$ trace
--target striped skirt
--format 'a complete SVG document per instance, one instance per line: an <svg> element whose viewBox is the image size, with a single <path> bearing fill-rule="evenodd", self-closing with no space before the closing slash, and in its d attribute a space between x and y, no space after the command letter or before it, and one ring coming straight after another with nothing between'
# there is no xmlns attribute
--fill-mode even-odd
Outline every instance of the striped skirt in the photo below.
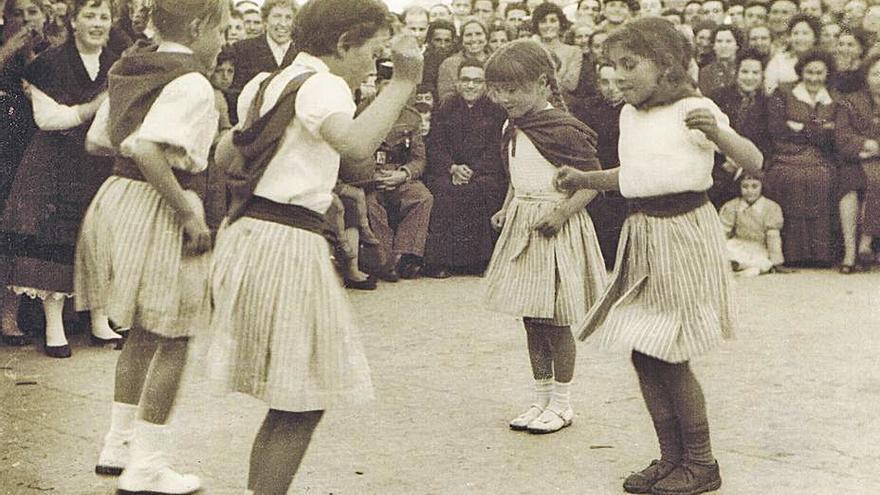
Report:
<svg viewBox="0 0 880 495"><path fill-rule="evenodd" d="M101 187L89 207L83 221L76 250L74 270L74 288L77 310L104 309L110 318L120 326L141 328L166 338L190 337L208 324L210 317L210 304L208 288L209 255L183 256L183 228L172 209L152 186L145 182L110 176ZM187 197L203 215L202 204L194 192L185 191Z"/></svg>
<svg viewBox="0 0 880 495"><path fill-rule="evenodd" d="M212 324L212 337L209 349L212 376L222 381L228 390L249 394L264 401L273 409L292 411L322 410L342 402L355 403L371 399L373 392L369 369L347 297L330 259L330 248L322 236L300 229L248 217L244 217L220 229L211 270L211 283L215 307Z"/></svg>
<svg viewBox="0 0 880 495"><path fill-rule="evenodd" d="M602 297L592 308L576 333L582 341L598 329L600 343L607 347L623 347L636 350L667 362L684 362L713 348L733 335L734 313L731 271L725 253L725 242L719 218L710 202L692 211L678 216L662 218L638 213L630 215L624 223L612 280Z"/></svg>
<svg viewBox="0 0 880 495"><path fill-rule="evenodd" d="M570 217L559 232L552 238L545 237L533 229L542 216L556 207L560 200L551 201L516 197L510 203L504 227L495 248L486 276L486 304L492 310L517 316L541 319L552 325L567 326L581 322L591 305L601 294L606 282L606 270L593 223L586 209Z"/></svg>

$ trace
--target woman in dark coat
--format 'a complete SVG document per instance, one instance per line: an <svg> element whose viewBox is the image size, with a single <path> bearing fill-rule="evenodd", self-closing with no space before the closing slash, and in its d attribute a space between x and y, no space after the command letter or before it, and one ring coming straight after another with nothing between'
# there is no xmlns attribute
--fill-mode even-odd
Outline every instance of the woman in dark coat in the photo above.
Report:
<svg viewBox="0 0 880 495"><path fill-rule="evenodd" d="M49 45L43 34L49 13L47 5L31 0L7 0L3 10L4 25L0 27L0 93L0 176L0 213L5 203L22 156L36 128L33 120L31 104L22 85L25 66ZM18 296L0 288L0 336L5 345L27 345L27 339L17 326ZM0 232L0 251L7 239ZM0 265L6 264L0 258Z"/></svg>
<svg viewBox="0 0 880 495"><path fill-rule="evenodd" d="M862 73L862 89L843 98L838 112L835 133L835 143L840 161L838 191L841 228L844 242L844 253L841 269L849 273L858 265L866 266L875 263L872 245L873 238L880 235L880 76L880 54L874 54L864 61Z"/></svg>
<svg viewBox="0 0 880 495"><path fill-rule="evenodd" d="M496 237L490 222L490 217L501 208L507 188L507 177L502 165L500 149L501 129L506 117L505 112L486 97L482 63L467 59L460 65L456 94L448 98L433 115L431 130L427 138L427 185L434 197L425 255L426 275L447 278L449 269L471 269L482 272L491 257Z"/></svg>
<svg viewBox="0 0 880 495"><path fill-rule="evenodd" d="M73 255L82 216L101 183L110 175L112 164L109 159L86 155L84 143L90 122L105 95L107 72L119 55L106 48L111 22L110 1L76 0L72 14L72 36L62 45L46 50L25 69L24 77L29 82L35 120L40 128L31 140L16 174L0 223L0 228L9 240L4 253L7 258L4 285L19 293L42 299L46 320L46 353L53 357L68 357L70 353L61 316L65 298L73 295ZM121 338L109 328L106 315L95 313L92 317L93 341L102 342Z"/></svg>
<svg viewBox="0 0 880 495"><path fill-rule="evenodd" d="M778 202L782 208L785 220L782 231L784 255L787 263L809 263L830 264L835 260L832 239L832 220L836 205L833 199L836 170L831 154L835 121L838 104L827 88L828 76L834 73L834 63L829 54L818 51L809 51L795 65L799 80L794 86L782 86L770 97L768 109L768 126L774 145L773 159L766 175L766 196Z"/></svg>

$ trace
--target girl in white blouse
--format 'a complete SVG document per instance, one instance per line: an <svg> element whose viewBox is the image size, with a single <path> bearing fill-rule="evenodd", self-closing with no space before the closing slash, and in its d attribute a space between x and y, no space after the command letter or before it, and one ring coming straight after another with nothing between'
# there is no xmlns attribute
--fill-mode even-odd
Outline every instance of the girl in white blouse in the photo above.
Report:
<svg viewBox="0 0 880 495"><path fill-rule="evenodd" d="M713 152L717 149L746 170L759 170L763 158L754 144L737 134L714 103L696 93L693 79L687 75L692 56L688 41L666 20L646 17L632 22L606 39L606 51L617 72L618 84L627 102L620 119L620 168L586 173L565 167L557 175L558 186L565 190L578 189L618 190L628 199L631 212L623 227L612 282L601 299L592 307L580 334L581 340L598 329L603 344L621 344L631 350L641 389L660 443L661 459L627 478L623 488L630 493L695 494L716 489L722 485L718 465L712 454L703 393L689 366L689 360L711 349L732 335L733 319L730 269L724 255L724 238L718 216L705 193L712 183Z"/></svg>

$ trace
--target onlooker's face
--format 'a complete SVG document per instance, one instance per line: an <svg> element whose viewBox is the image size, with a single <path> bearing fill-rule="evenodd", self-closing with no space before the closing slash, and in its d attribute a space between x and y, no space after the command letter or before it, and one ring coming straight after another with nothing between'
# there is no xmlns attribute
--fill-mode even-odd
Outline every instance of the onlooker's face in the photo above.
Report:
<svg viewBox="0 0 880 495"><path fill-rule="evenodd" d="M488 44L490 52L494 52L504 44L508 42L508 37L506 31L502 30L495 30L490 33Z"/></svg>
<svg viewBox="0 0 880 495"><path fill-rule="evenodd" d="M72 21L72 25L77 45L91 52L97 51L106 45L109 38L109 34L112 22L111 12L109 2L103 2L94 7L88 4L80 9L76 16Z"/></svg>
<svg viewBox="0 0 880 495"><path fill-rule="evenodd" d="M835 14L840 14L842 13L847 0L823 0L824 5L826 10L830 13Z"/></svg>
<svg viewBox="0 0 880 495"><path fill-rule="evenodd" d="M727 11L727 16L730 20L730 24L740 28L744 27L744 7L740 5L732 5Z"/></svg>
<svg viewBox="0 0 880 495"><path fill-rule="evenodd" d="M487 27L491 25L494 14L493 4L491 0L476 0L473 4L471 14L480 20Z"/></svg>
<svg viewBox="0 0 880 495"><path fill-rule="evenodd" d="M841 32L841 28L839 24L833 23L823 24L820 34L820 43L823 49L827 51L834 52L836 49Z"/></svg>
<svg viewBox="0 0 880 495"><path fill-rule="evenodd" d="M718 31L715 36L713 47L713 50L717 59L729 61L735 59L739 47L735 38L731 31Z"/></svg>
<svg viewBox="0 0 880 495"><path fill-rule="evenodd" d="M850 33L845 33L838 38L837 48L834 52L840 69L847 68L858 63L861 58L863 52L863 48L857 38Z"/></svg>
<svg viewBox="0 0 880 495"><path fill-rule="evenodd" d="M814 47L817 41L816 36L809 24L805 22L800 22L792 26L790 34L790 44L792 51L797 54L801 54L805 53Z"/></svg>
<svg viewBox="0 0 880 495"><path fill-rule="evenodd" d="M453 44L453 33L447 29L437 28L432 33L431 45L434 49L443 50L451 48Z"/></svg>
<svg viewBox="0 0 880 495"><path fill-rule="evenodd" d="M443 20L452 21L452 16L450 10L446 6L441 4L438 4L431 7L429 11L429 21L433 22L437 20Z"/></svg>
<svg viewBox="0 0 880 495"><path fill-rule="evenodd" d="M538 34L544 40L554 40L559 38L561 25L560 19L558 17L556 13L550 13L538 22Z"/></svg>
<svg viewBox="0 0 880 495"><path fill-rule="evenodd" d="M211 82L214 87L223 91L228 90L231 85L234 78L235 70L233 63L227 60L217 65L211 76Z"/></svg>
<svg viewBox="0 0 880 495"><path fill-rule="evenodd" d="M746 93L753 93L759 89L762 83L763 77L763 70L761 60L743 59L740 64L737 74L737 84L739 89Z"/></svg>
<svg viewBox="0 0 880 495"><path fill-rule="evenodd" d="M695 34L695 44L697 49L699 53L707 53L711 51L713 46L712 35L712 31L709 29L702 29Z"/></svg>
<svg viewBox="0 0 880 495"><path fill-rule="evenodd" d="M752 28L749 32L749 46L760 53L765 56L769 55L772 47L772 42L769 29L765 26L758 26Z"/></svg>
<svg viewBox="0 0 880 495"><path fill-rule="evenodd" d="M767 10L765 6L761 5L752 5L744 10L744 26L749 29L755 26L762 25L767 22Z"/></svg>
<svg viewBox="0 0 880 495"><path fill-rule="evenodd" d="M477 55L481 53L485 50L487 43L487 38L485 33L481 26L473 22L466 25L462 32L461 41L464 52L470 55Z"/></svg>
<svg viewBox="0 0 880 495"><path fill-rule="evenodd" d="M404 25L404 30L416 38L420 45L424 45L426 40L428 26L429 20L426 14L415 13L407 15Z"/></svg>
<svg viewBox="0 0 880 495"><path fill-rule="evenodd" d="M607 21L613 24L621 24L630 18L631 12L629 8L625 2L618 0L606 1L604 13Z"/></svg>
<svg viewBox="0 0 880 495"><path fill-rule="evenodd" d="M244 22L242 18L233 18L231 17L227 26L226 37L227 44L232 44L245 38L245 33Z"/></svg>
<svg viewBox="0 0 880 495"><path fill-rule="evenodd" d="M687 0L669 0L662 2L665 8L678 11L683 12L687 4Z"/></svg>
<svg viewBox="0 0 880 495"><path fill-rule="evenodd" d="M593 55L598 61L603 55L603 45L609 34L603 32L601 33L597 33L591 37L591 41L590 48Z"/></svg>
<svg viewBox="0 0 880 495"><path fill-rule="evenodd" d="M510 9L505 14L505 24L506 28L510 30L515 32L521 27L525 20L527 14L524 10L518 9Z"/></svg>
<svg viewBox="0 0 880 495"><path fill-rule="evenodd" d="M417 106L422 106L428 109L432 109L434 105L434 101L433 94L429 91L425 91L416 93L414 99L414 104Z"/></svg>
<svg viewBox="0 0 880 495"><path fill-rule="evenodd" d="M768 12L767 21L772 33L779 35L785 33L788 29L788 23L791 18L796 12L796 5L792 2L788 0L776 0L771 6Z"/></svg>
<svg viewBox="0 0 880 495"><path fill-rule="evenodd" d="M258 11L249 11L243 14L243 20L246 38L254 38L262 35L264 30L262 17Z"/></svg>
<svg viewBox="0 0 880 495"><path fill-rule="evenodd" d="M594 22L595 22L601 11L600 3L596 0L584 0L578 5L577 16L578 20L589 19Z"/></svg>
<svg viewBox="0 0 880 495"><path fill-rule="evenodd" d="M59 19L63 19L67 16L68 12L68 4L64 1L57 1L52 4L53 13L55 17ZM2 6L2 2L0 2L0 6Z"/></svg>
<svg viewBox="0 0 880 495"><path fill-rule="evenodd" d="M477 67L463 67L460 72L456 87L458 92L466 102L471 103L476 101L485 94L486 89L484 69Z"/></svg>
<svg viewBox="0 0 880 495"><path fill-rule="evenodd" d="M822 17L822 7L821 0L801 0L799 6L800 12L805 14L810 15L818 19Z"/></svg>
<svg viewBox="0 0 880 495"><path fill-rule="evenodd" d="M294 15L293 10L287 7L281 6L274 6L269 12L266 18L266 28L268 35L275 43L282 44L291 40Z"/></svg>
<svg viewBox="0 0 880 495"><path fill-rule="evenodd" d="M761 196L762 190L762 185L761 181L754 179L745 179L741 181L740 189L742 198L748 203L751 204L758 200Z"/></svg>
<svg viewBox="0 0 880 495"><path fill-rule="evenodd" d="M700 20L701 4L695 2L691 2L686 5L683 11L683 23L693 26Z"/></svg>
<svg viewBox="0 0 880 495"><path fill-rule="evenodd" d="M598 86L601 94L606 101L615 105L622 102L623 96L616 83L616 73L614 68L609 66L603 66L599 69L598 76Z"/></svg>
<svg viewBox="0 0 880 495"><path fill-rule="evenodd" d="M586 53L590 48L589 44L591 35L593 30L591 26L580 24L576 24L572 30L574 45L579 46Z"/></svg>
<svg viewBox="0 0 880 495"><path fill-rule="evenodd" d="M862 0L851 0L845 4L843 15L843 23L849 26L860 26L863 18L867 9L867 4Z"/></svg>
<svg viewBox="0 0 880 495"><path fill-rule="evenodd" d="M725 12L723 5L720 1L714 0L709 0L704 2L701 8L700 13L701 19L712 21L719 25L723 24Z"/></svg>
<svg viewBox="0 0 880 495"><path fill-rule="evenodd" d="M460 17L464 17L471 14L471 4L470 0L453 0L451 4L451 8L455 16Z"/></svg>
<svg viewBox="0 0 880 495"><path fill-rule="evenodd" d="M149 25L150 15L153 5L153 0L133 0L131 3L131 8L130 15L132 30L138 33L143 33Z"/></svg>
<svg viewBox="0 0 880 495"><path fill-rule="evenodd" d="M660 0L640 0L640 5L639 16L644 17L659 17L662 13L663 8Z"/></svg>
<svg viewBox="0 0 880 495"><path fill-rule="evenodd" d="M6 23L11 26L22 26L36 31L42 34L46 18L45 14L38 4L31 0L6 0L15 4L11 11L11 19L5 19Z"/></svg>
<svg viewBox="0 0 880 495"><path fill-rule="evenodd" d="M805 64L802 70L802 80L807 90L811 93L817 92L826 87L828 72L827 67L823 61L816 60Z"/></svg>

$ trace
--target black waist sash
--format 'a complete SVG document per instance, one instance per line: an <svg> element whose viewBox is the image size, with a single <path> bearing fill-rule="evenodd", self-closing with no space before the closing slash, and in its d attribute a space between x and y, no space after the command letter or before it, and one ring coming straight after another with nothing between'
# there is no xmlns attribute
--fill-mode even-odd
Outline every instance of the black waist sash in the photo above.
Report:
<svg viewBox="0 0 880 495"><path fill-rule="evenodd" d="M130 158L118 156L115 159L112 170L112 175L138 181L148 182L140 170L136 162ZM193 190L204 200L201 190L196 181L196 174L177 169L172 168L172 172L182 188Z"/></svg>
<svg viewBox="0 0 880 495"><path fill-rule="evenodd" d="M640 212L652 217L671 217L688 213L706 204L709 200L707 193L703 191L701 192L687 192L658 196L635 198L627 198L627 203L630 213L635 213Z"/></svg>
<svg viewBox="0 0 880 495"><path fill-rule="evenodd" d="M242 216L250 217L312 232L327 238L332 243L332 238L328 234L328 226L323 215L307 208L298 205L278 203L259 196L252 196L246 205Z"/></svg>

